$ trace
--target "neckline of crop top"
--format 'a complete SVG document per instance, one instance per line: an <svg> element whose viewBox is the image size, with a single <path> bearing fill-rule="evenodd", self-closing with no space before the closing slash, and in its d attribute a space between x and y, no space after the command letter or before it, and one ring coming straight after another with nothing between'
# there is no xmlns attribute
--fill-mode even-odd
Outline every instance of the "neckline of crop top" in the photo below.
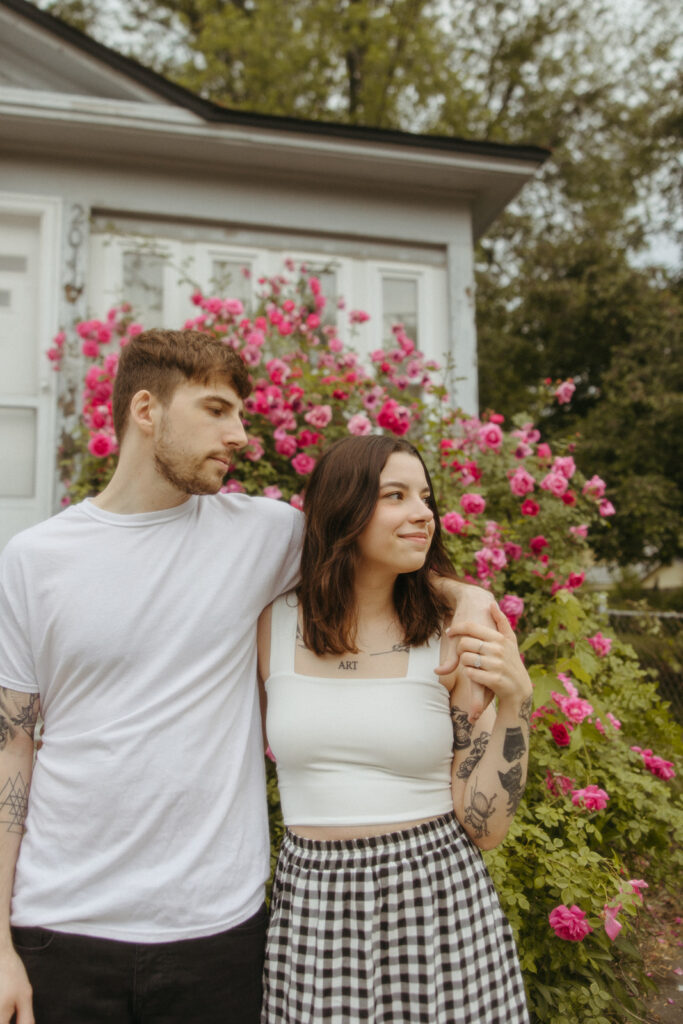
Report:
<svg viewBox="0 0 683 1024"><path fill-rule="evenodd" d="M265 682L266 690L271 679L278 675L293 676L298 679L327 683L360 684L378 683L383 684L418 680L432 684L447 694L448 690L434 673L434 668L439 664L441 638L435 635L423 645L410 647L406 675L400 676L356 677L311 675L296 672L294 667L296 652L296 631L298 623L298 603L295 594L291 592L277 598L272 607L269 677Z"/></svg>

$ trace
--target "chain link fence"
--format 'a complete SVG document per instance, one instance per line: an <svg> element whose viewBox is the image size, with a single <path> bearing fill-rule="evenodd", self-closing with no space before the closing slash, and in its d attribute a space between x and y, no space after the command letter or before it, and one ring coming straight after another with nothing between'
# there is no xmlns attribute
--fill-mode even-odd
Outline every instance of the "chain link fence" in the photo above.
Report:
<svg viewBox="0 0 683 1024"><path fill-rule="evenodd" d="M654 669L659 676L659 691L662 697L670 703L672 713L679 723L683 726L683 613L633 610L609 610L610 625L620 640L633 646L644 667Z"/></svg>

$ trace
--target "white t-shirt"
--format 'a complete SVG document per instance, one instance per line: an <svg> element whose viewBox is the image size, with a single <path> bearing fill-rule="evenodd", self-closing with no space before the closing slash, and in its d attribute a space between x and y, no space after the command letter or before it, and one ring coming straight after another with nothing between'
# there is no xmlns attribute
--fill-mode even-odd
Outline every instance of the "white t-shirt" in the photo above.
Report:
<svg viewBox="0 0 683 1024"><path fill-rule="evenodd" d="M86 501L12 538L0 559L0 686L39 694L46 732L34 769L25 833L18 857L11 923L128 941L163 942L214 934L243 922L259 908L270 866L262 745L256 679L256 619L263 608L297 579L304 516L282 502L235 495L195 496L176 508L136 515L112 515Z"/></svg>

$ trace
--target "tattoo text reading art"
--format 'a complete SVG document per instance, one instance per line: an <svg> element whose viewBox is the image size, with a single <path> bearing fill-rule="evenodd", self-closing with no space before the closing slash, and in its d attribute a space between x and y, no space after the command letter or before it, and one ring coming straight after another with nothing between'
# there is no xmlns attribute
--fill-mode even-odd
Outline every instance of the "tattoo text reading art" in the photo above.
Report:
<svg viewBox="0 0 683 1024"><path fill-rule="evenodd" d="M453 720L453 730L454 736L453 747L453 751L467 749L471 744L471 733L474 725L468 721L468 716L467 712L457 706L453 705L450 710L451 716Z"/></svg>
<svg viewBox="0 0 683 1024"><path fill-rule="evenodd" d="M27 813L29 788L19 772L14 779L9 778L0 792L0 826L5 826L8 833L23 835L25 818Z"/></svg>
<svg viewBox="0 0 683 1024"><path fill-rule="evenodd" d="M466 808L464 818L465 824L469 824L473 830L477 839L489 835L487 824L487 820L491 817L494 812L494 803L496 794L489 799L482 792L477 790L475 780L470 806Z"/></svg>
<svg viewBox="0 0 683 1024"><path fill-rule="evenodd" d="M487 748L490 737L490 733L484 731L475 738L472 743L472 751L460 765L457 770L456 774L459 779L468 779L474 769L483 756Z"/></svg>
<svg viewBox="0 0 683 1024"><path fill-rule="evenodd" d="M522 768L521 764L517 763L505 773L499 771L498 774L501 784L508 795L508 802L506 810L508 816L512 816L515 812L524 792L525 786L522 782Z"/></svg>
<svg viewBox="0 0 683 1024"><path fill-rule="evenodd" d="M39 695L21 693L0 686L0 750L4 749L16 736L18 730L21 730L32 739L39 711Z"/></svg>

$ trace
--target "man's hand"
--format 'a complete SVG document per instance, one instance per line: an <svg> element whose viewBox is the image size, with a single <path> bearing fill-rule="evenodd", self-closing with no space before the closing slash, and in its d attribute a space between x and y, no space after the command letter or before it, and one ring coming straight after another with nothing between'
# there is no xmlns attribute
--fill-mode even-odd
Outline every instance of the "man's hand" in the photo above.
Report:
<svg viewBox="0 0 683 1024"><path fill-rule="evenodd" d="M15 1024L35 1024L32 1006L32 990L22 961L15 951L11 946L5 946L0 954L0 1024L9 1024L16 1012Z"/></svg>
<svg viewBox="0 0 683 1024"><path fill-rule="evenodd" d="M438 586L443 598L451 604L455 610L452 621L446 632L446 637L442 646L443 654L441 663L434 671L439 675L449 675L458 668L458 639L464 636L475 634L480 627L495 628L495 623L493 609L498 609L495 601L489 592L481 587L452 580L442 578L431 581ZM479 718L494 697L493 693L487 688L474 681L468 672L467 674L470 684L469 721L473 723Z"/></svg>

